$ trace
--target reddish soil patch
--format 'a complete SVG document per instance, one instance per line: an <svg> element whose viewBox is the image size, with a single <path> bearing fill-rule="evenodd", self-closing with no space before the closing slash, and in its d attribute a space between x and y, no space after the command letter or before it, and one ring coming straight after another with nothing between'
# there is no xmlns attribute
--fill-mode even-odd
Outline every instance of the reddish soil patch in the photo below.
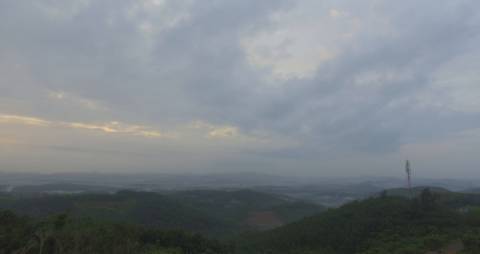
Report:
<svg viewBox="0 0 480 254"><path fill-rule="evenodd" d="M459 240L457 241L451 242L451 243L441 250L437 251L427 252L427 254L456 254L461 252L464 248L463 242Z"/></svg>
<svg viewBox="0 0 480 254"><path fill-rule="evenodd" d="M269 211L261 211L257 212L251 212L248 217L246 221L247 225L254 228L258 229L263 230L274 228L283 225L283 223L281 219L273 212Z"/></svg>

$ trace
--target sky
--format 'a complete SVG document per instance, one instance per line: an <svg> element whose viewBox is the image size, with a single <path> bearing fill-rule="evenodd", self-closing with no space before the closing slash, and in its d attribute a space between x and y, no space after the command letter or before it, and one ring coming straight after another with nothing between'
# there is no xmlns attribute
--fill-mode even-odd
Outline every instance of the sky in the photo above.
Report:
<svg viewBox="0 0 480 254"><path fill-rule="evenodd" d="M48 0L28 1L0 0L0 172L147 172L168 173L255 172L284 175L323 176L404 176L404 160L411 159L415 174L422 177L444 178L453 177L480 177L480 46L480 2L473 0L338 1L298 0L121 0Z"/></svg>

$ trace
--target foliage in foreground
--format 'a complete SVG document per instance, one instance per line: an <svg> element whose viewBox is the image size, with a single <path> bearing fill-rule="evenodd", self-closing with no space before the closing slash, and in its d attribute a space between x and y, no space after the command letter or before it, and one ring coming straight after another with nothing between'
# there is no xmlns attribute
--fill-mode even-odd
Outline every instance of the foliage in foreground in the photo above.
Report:
<svg viewBox="0 0 480 254"><path fill-rule="evenodd" d="M198 234L191 234L181 231L165 231L124 224L107 223L85 219L81 220L70 218L64 214L49 217L42 220L35 220L25 217L20 217L8 211L0 211L0 254L20 253L24 254L37 253L110 253L127 254L134 253L159 254L228 253L228 249L217 241L209 240Z"/></svg>

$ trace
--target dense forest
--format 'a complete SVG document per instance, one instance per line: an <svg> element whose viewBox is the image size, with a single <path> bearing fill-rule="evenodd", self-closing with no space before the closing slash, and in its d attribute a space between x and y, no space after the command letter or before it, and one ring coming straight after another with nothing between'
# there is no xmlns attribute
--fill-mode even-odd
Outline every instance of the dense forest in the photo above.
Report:
<svg viewBox="0 0 480 254"><path fill-rule="evenodd" d="M372 198L362 201L355 201L337 209L332 209L323 213L271 231L245 236L243 243L244 253L340 253L344 254L353 253L371 254L376 253L426 253L430 251L440 250L449 245L460 245L458 249L463 249L464 253L480 253L480 214L478 208L472 207L472 200L459 193L457 202L452 202L451 197L445 198L442 194L434 193L425 188L416 199L409 199L401 197L393 197L384 192L380 197Z"/></svg>
<svg viewBox="0 0 480 254"><path fill-rule="evenodd" d="M224 237L213 234L199 234L187 228L175 230L160 226L106 219L101 217L78 216L70 211L39 216L28 216L6 210L0 212L0 253L141 253L199 253L225 253L240 254L271 253L300 254L304 253L337 254L374 254L389 253L398 254L429 253L480 253L480 197L476 194L464 194L426 188L417 190L405 197L404 192L397 190L385 191L374 197L349 203L339 208L333 208L270 230L246 230ZM190 212L206 213L208 206L199 202L206 193L185 192L176 194L178 200L188 203L197 200L197 209ZM211 208L215 208L215 203L225 203L231 196L214 192L207 194L216 196L210 204ZM264 196L258 195L258 202L275 202ZM232 210L229 219L233 220L237 216ZM150 195L146 193L136 193L135 195ZM250 199L254 199L255 195L248 195ZM243 196L244 192L233 194ZM250 206L257 201L250 200ZM219 216L213 213L211 217L215 218Z"/></svg>
<svg viewBox="0 0 480 254"><path fill-rule="evenodd" d="M208 253L229 253L227 247L213 240L208 240L198 234L192 234L181 231L166 231L121 223L111 223L87 219L73 219L65 214L52 216L39 220L17 215L8 211L1 211L0 216L0 253L4 254L19 253L27 254L34 253L117 253L149 253L153 254Z"/></svg>
<svg viewBox="0 0 480 254"><path fill-rule="evenodd" d="M0 209L10 210L21 215L36 217L44 217L52 214L67 213L72 217L89 218L112 222L124 222L171 230L185 230L217 237L229 235L248 230L269 229L324 211L324 207L298 200L294 200L283 196L247 190L226 191L214 190L195 190L164 193L122 191L112 194L93 193L73 195L7 195L0 196Z"/></svg>

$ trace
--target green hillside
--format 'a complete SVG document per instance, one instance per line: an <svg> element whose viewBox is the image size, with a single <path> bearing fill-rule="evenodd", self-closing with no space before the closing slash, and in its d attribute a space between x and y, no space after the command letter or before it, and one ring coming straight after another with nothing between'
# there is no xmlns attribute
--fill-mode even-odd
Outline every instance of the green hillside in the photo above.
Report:
<svg viewBox="0 0 480 254"><path fill-rule="evenodd" d="M389 196L406 197L418 197L422 192L425 188L427 188L433 193L437 194L441 194L454 193L444 188L439 187L435 187L417 186L418 187L414 187L410 190L407 188L395 188L389 189L384 191L385 194Z"/></svg>
<svg viewBox="0 0 480 254"><path fill-rule="evenodd" d="M8 211L0 211L0 254L10 254L14 253L29 254L45 253L50 254L80 253L85 254L165 254L215 254L231 253L229 248L225 245L197 234L193 234L182 231L168 231L121 223L113 223L95 220L72 218L64 214L53 216L49 216L40 220L16 215Z"/></svg>
<svg viewBox="0 0 480 254"><path fill-rule="evenodd" d="M73 216L78 217L88 217L103 220L116 222L117 221L135 223L167 229L184 229L192 231L205 233L225 230L226 226L211 216L200 211L195 208L174 200L166 196L153 193L125 191L122 191L112 195L108 194L57 195L48 195L40 197L20 198L13 197L8 200L1 200L0 207L5 209L9 209L18 213L36 217L45 217L54 214L67 212Z"/></svg>
<svg viewBox="0 0 480 254"><path fill-rule="evenodd" d="M23 217L6 211L0 213L0 253L39 253L40 248L46 253L119 253L222 254L226 253L239 254L402 254L448 253L453 254L480 254L480 195L450 192L436 189L423 189L413 198L406 198L401 196L403 190L394 189L383 192L376 197L349 203L339 208L329 209L309 217L303 217L319 207L280 196L250 191L188 191L163 194L123 191L113 195L92 194L60 196L47 196L27 199L4 195L1 200L2 206L14 210L18 214L28 214L36 217ZM249 229L266 229L273 224L276 228L263 231L249 231ZM217 241L207 239L204 235L217 236ZM67 214L51 215L66 210ZM201 232L203 236L187 232ZM237 232L244 232L234 237ZM288 221L294 221L283 226Z"/></svg>
<svg viewBox="0 0 480 254"><path fill-rule="evenodd" d="M422 191L428 188L431 193L435 196L436 202L445 206L449 207L453 209L462 209L464 208L480 206L480 194L472 193L453 192L443 188L437 187L416 187L412 188L411 192L406 188L398 188L385 190L384 192L380 193L380 195L385 195L393 197L417 198L421 195Z"/></svg>
<svg viewBox="0 0 480 254"><path fill-rule="evenodd" d="M169 195L172 198L184 204L189 204L199 210L222 220L226 223L242 229L268 229L306 217L325 210L321 206L293 199L283 196L270 194L248 190L227 191L209 190L196 190L194 191L188 191L176 192Z"/></svg>
<svg viewBox="0 0 480 254"><path fill-rule="evenodd" d="M365 254L378 253L425 253L429 251L439 250L451 243L460 243L465 253L479 253L480 235L480 214L478 209L459 210L442 203L440 195L427 191L423 191L418 198L412 200L399 197L390 197L386 196L353 202L336 209L330 209L322 214L316 215L271 231L244 236L239 242L239 253L333 253L344 254L361 253ZM466 199L460 202L467 206Z"/></svg>
<svg viewBox="0 0 480 254"><path fill-rule="evenodd" d="M480 188L469 188L471 189L467 189L462 192L466 193L469 193L480 194Z"/></svg>
<svg viewBox="0 0 480 254"><path fill-rule="evenodd" d="M54 214L66 212L75 217L87 217L106 221L135 223L165 229L178 229L218 236L224 236L247 230L264 230L280 226L284 224L322 211L322 207L307 203L288 199L275 195L245 190L239 191L189 191L164 194L145 192L121 191L115 194L44 195L39 197L21 197L5 195L0 198L0 208L12 210L20 214L38 217L44 217Z"/></svg>

